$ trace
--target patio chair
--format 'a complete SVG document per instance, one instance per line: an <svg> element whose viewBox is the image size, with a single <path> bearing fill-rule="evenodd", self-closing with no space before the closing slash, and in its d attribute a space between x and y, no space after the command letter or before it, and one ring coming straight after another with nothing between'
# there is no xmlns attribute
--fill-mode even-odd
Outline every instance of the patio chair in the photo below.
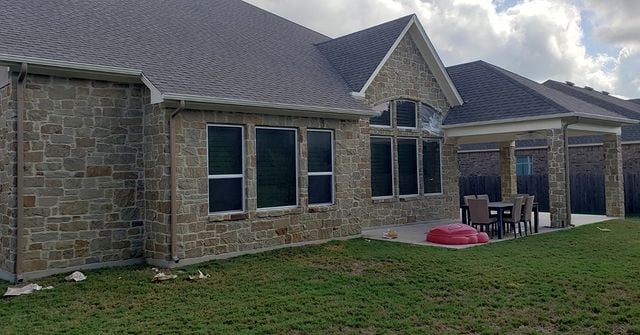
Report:
<svg viewBox="0 0 640 335"><path fill-rule="evenodd" d="M514 234L514 238L516 238L518 233L522 236L522 225L521 227L522 219L522 211L525 199L524 197L516 197L513 204L512 212L510 216L503 219L504 223L508 225L509 229L511 227ZM516 222L518 226L518 232L516 232Z"/></svg>
<svg viewBox="0 0 640 335"><path fill-rule="evenodd" d="M470 223L472 227L476 228L479 226L481 231L487 232L487 229L490 229L491 236L493 236L494 229L497 222L497 218L491 218L487 199L469 199L469 209Z"/></svg>
<svg viewBox="0 0 640 335"><path fill-rule="evenodd" d="M530 232L533 234L532 219L533 206L535 198L535 196L528 196L525 198L524 211L522 216L522 220L524 224L525 232L525 236L527 233L527 224L529 227Z"/></svg>
<svg viewBox="0 0 640 335"><path fill-rule="evenodd" d="M529 194L511 194L510 197L510 202L513 203L514 203L516 198L519 197L525 197L525 198L529 196Z"/></svg>
<svg viewBox="0 0 640 335"><path fill-rule="evenodd" d="M487 194L478 194L480 195L476 195L477 199L486 199L488 203L489 201L490 203L489 195Z"/></svg>
<svg viewBox="0 0 640 335"><path fill-rule="evenodd" d="M469 206L468 200L471 199L476 199L476 196L474 195L465 195L463 198L465 205Z"/></svg>

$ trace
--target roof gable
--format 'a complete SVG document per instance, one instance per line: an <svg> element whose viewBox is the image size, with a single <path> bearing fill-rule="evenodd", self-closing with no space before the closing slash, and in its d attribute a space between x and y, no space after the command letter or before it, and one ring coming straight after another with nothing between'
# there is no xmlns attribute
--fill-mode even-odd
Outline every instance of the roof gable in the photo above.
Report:
<svg viewBox="0 0 640 335"><path fill-rule="evenodd" d="M345 80L354 92L360 92L371 76L390 50L391 50L398 39L407 28L412 16L410 15L360 31L317 44L318 48Z"/></svg>
<svg viewBox="0 0 640 335"><path fill-rule="evenodd" d="M321 43L317 45L320 50L347 82L353 91L355 96L363 97L367 90L396 48L406 36L410 36L416 44L429 68L433 73L444 94L450 105L454 106L462 104L462 100L429 38L415 15L411 15L332 40Z"/></svg>

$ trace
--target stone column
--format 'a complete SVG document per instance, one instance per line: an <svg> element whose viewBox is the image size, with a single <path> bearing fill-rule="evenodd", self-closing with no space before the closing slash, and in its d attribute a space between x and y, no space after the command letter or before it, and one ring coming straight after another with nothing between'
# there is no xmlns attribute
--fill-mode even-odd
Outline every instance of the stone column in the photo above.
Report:
<svg viewBox="0 0 640 335"><path fill-rule="evenodd" d="M501 190L502 200L508 200L512 194L517 194L516 158L515 155L515 141L511 141L509 142L503 142L499 143L500 161Z"/></svg>
<svg viewBox="0 0 640 335"><path fill-rule="evenodd" d="M604 169L605 186L606 208L606 215L616 217L625 217L625 212L624 183L623 166L621 142L621 136L613 134L603 135Z"/></svg>
<svg viewBox="0 0 640 335"><path fill-rule="evenodd" d="M441 160L442 172L442 190L445 198L447 213L447 217L458 220L460 217L459 181L460 174L459 172L458 151L459 146L455 140L447 138L443 142Z"/></svg>
<svg viewBox="0 0 640 335"><path fill-rule="evenodd" d="M568 174L566 160L566 149L564 131L561 129L551 129L548 139L548 171L549 193L550 217L550 223L552 228L557 228L569 226L571 218L569 196L569 187Z"/></svg>

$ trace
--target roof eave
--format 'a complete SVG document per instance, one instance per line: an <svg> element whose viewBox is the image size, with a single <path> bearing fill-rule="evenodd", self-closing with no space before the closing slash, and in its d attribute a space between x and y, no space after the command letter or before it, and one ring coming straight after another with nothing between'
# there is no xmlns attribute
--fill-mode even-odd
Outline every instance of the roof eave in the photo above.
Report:
<svg viewBox="0 0 640 335"><path fill-rule="evenodd" d="M533 116L529 117L511 118L496 120L489 120L473 122L453 124L446 124L441 127L444 129L463 128L464 127L479 126L493 124L505 124L517 122L534 121L549 119L580 118L619 124L628 125L640 123L640 121L621 117L607 116L585 113L580 113L573 112L569 113L563 113L544 115Z"/></svg>
<svg viewBox="0 0 640 335"><path fill-rule="evenodd" d="M366 109L344 109L331 107L302 105L268 102L226 98L179 94L163 94L161 99L170 104L185 101L187 108L236 112L249 113L259 113L277 115L328 118L350 120L373 117L379 114L374 111Z"/></svg>

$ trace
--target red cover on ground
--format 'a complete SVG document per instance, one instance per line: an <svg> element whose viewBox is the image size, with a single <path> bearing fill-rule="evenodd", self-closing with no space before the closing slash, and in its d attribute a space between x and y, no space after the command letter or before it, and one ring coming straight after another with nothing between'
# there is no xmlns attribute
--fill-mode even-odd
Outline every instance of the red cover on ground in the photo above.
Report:
<svg viewBox="0 0 640 335"><path fill-rule="evenodd" d="M489 236L483 232L479 233L476 229L468 225L462 224L450 224L438 226L430 230L427 234L426 240L433 243L451 245L459 245L470 244L487 243L489 240Z"/></svg>

